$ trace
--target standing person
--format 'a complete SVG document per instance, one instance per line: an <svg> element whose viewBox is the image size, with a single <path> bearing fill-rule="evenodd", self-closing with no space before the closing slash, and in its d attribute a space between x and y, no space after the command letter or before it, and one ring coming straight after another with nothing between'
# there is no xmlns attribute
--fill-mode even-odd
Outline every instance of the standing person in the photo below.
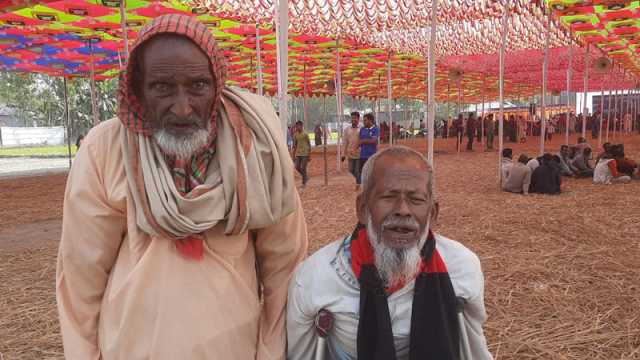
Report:
<svg viewBox="0 0 640 360"><path fill-rule="evenodd" d="M364 127L361 128L359 132L360 156L360 167L357 181L357 185L361 183L361 177L362 169L367 160L377 152L378 139L379 135L379 131L375 124L374 114L370 113L364 114Z"/></svg>
<svg viewBox="0 0 640 360"><path fill-rule="evenodd" d="M311 145L309 135L304 130L304 126L302 121L297 121L295 124L293 139L294 142L293 147L293 151L295 158L295 168L302 177L302 186L305 187L308 181L307 166L310 159L310 153Z"/></svg>
<svg viewBox="0 0 640 360"><path fill-rule="evenodd" d="M494 123L493 114L489 114L485 119L485 125L484 123L487 138L486 147L487 150L493 150L494 136Z"/></svg>
<svg viewBox="0 0 640 360"><path fill-rule="evenodd" d="M482 129L483 117L478 116L476 120L476 127L477 141L479 144L482 140L482 137L485 135L482 133Z"/></svg>
<svg viewBox="0 0 640 360"><path fill-rule="evenodd" d="M461 343L469 344L469 360L492 360L483 331L486 315L484 301L484 278L479 257L462 244L433 231L439 208L433 193L433 172L423 155L406 147L394 146L375 154L364 167L362 190L356 199L357 224L352 234L330 243L308 258L298 269L290 285L287 312L288 357L292 360L313 360L319 343L316 328L316 316L322 309L334 314L334 330L328 333L325 359L394 360L445 360L460 359Z"/></svg>
<svg viewBox="0 0 640 360"><path fill-rule="evenodd" d="M456 139L457 143L456 150L457 148L458 150L461 145L463 140L464 130L464 121L463 114L459 114L456 120L453 121L453 126L455 130Z"/></svg>
<svg viewBox="0 0 640 360"><path fill-rule="evenodd" d="M70 170L65 194L61 239L57 262L56 294L64 352L67 359L283 359L285 355L285 308L289 278L307 251L307 232L301 204L293 182L293 166L273 107L267 99L236 88L225 87L225 59L209 29L194 17L174 14L158 17L140 29L119 82L118 117L101 123L89 132Z"/></svg>
<svg viewBox="0 0 640 360"><path fill-rule="evenodd" d="M467 122L466 133L468 140L466 149L469 151L473 151L473 143L475 135L476 127L476 122L475 115L471 114L470 114Z"/></svg>
<svg viewBox="0 0 640 360"><path fill-rule="evenodd" d="M314 130L314 138L315 146L321 146L323 143L323 138L324 132L322 127L321 124L317 124Z"/></svg>
<svg viewBox="0 0 640 360"><path fill-rule="evenodd" d="M351 127L345 129L343 136L344 143L343 148L343 154L341 161L348 159L348 166L349 172L353 175L356 180L356 189L358 189L360 184L360 141L359 143L360 130L359 126L360 116L360 112L351 112Z"/></svg>

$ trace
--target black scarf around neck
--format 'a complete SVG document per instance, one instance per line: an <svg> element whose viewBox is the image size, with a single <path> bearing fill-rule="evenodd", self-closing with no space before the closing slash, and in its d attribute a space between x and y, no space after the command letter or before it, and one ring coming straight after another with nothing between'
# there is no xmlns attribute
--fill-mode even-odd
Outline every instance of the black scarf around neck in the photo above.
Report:
<svg viewBox="0 0 640 360"><path fill-rule="evenodd" d="M419 273L416 277L412 309L410 336L410 360L460 360L460 332L457 316L457 301L447 269L435 246L435 238L431 232L422 250L422 262ZM396 354L387 298L390 290L385 288L374 263L373 250L368 240L364 226L358 225L352 236L351 248L352 266L360 284L360 304L357 340L357 359L362 360L396 360Z"/></svg>

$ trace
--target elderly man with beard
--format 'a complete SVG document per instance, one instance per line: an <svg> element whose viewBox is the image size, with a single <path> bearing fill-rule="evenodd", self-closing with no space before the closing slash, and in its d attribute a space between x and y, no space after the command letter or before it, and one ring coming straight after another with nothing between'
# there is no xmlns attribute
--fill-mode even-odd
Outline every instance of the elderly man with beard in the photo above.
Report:
<svg viewBox="0 0 640 360"><path fill-rule="evenodd" d="M265 98L224 86L224 60L209 29L189 16L171 15L159 17L139 31L127 68L120 80L118 96L119 117L105 122L90 131L70 171L64 202L63 228L57 266L56 293L66 359L281 359L285 357L285 308L289 278L306 253L306 226L293 178L293 168L274 109Z"/></svg>
<svg viewBox="0 0 640 360"><path fill-rule="evenodd" d="M300 265L290 285L287 312L288 358L294 360L311 360L318 343L314 323L316 315L323 309L333 314L334 324L326 339L328 359L390 360L399 359L422 360L447 360L460 359L461 330L457 316L457 297L465 299L464 325L473 360L486 360L492 358L488 351L482 327L486 318L483 296L483 276L477 256L459 243L432 232L431 226L437 218L438 206L432 192L432 171L423 155L408 148L396 146L383 150L372 157L364 167L362 189L356 204L359 224L351 235L325 246Z"/></svg>

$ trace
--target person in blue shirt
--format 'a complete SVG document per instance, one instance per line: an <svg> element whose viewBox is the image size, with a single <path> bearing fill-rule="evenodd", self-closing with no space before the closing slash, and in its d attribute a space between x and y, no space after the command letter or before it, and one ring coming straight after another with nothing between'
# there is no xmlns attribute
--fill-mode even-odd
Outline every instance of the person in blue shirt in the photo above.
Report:
<svg viewBox="0 0 640 360"><path fill-rule="evenodd" d="M379 135L379 129L375 125L374 115L372 113L368 113L364 115L364 126L360 130L359 136L360 152L360 173L362 173L362 170L367 160L377 152L377 147ZM358 184L361 184L360 179L358 179Z"/></svg>

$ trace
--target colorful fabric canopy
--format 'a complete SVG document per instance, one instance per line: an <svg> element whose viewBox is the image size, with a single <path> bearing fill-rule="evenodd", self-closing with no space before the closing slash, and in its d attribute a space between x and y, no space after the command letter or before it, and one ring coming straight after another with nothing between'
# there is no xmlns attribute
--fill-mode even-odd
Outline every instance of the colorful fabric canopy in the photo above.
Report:
<svg viewBox="0 0 640 360"><path fill-rule="evenodd" d="M387 61L391 63L392 97L426 98L426 50L428 45L430 1L422 0L385 2L364 0L295 0L289 2L293 31L289 37L289 93L301 96L305 90L309 96L333 94L337 52L340 52L344 94L357 97L387 98ZM117 76L123 60L124 36L121 29L120 0L70 0L23 2L16 0L0 0L0 71L41 72L56 76L89 76L92 60L97 80ZM258 69L257 40L259 36L264 92L273 96L277 90L276 46L272 14L274 3L267 0L208 0L189 6L178 0L160 1L127 0L124 5L128 39L134 39L139 27L154 17L171 13L190 14L208 25L228 59L229 77L228 84L256 90ZM498 1L440 0L436 47L438 62L436 73L437 101L456 100L467 102L496 99L498 95L498 49L500 44L502 4ZM524 98L540 93L542 78L542 51L547 20L539 3L522 0L512 0L507 21L507 47L505 87L507 97ZM569 31L552 20L549 25L551 50L548 88L550 92L565 90L568 60ZM620 70L590 76L589 89L598 91L603 87L631 88L636 84L629 75L625 80ZM583 91L584 50L574 46L572 91ZM450 77L452 70L460 75L455 78Z"/></svg>

